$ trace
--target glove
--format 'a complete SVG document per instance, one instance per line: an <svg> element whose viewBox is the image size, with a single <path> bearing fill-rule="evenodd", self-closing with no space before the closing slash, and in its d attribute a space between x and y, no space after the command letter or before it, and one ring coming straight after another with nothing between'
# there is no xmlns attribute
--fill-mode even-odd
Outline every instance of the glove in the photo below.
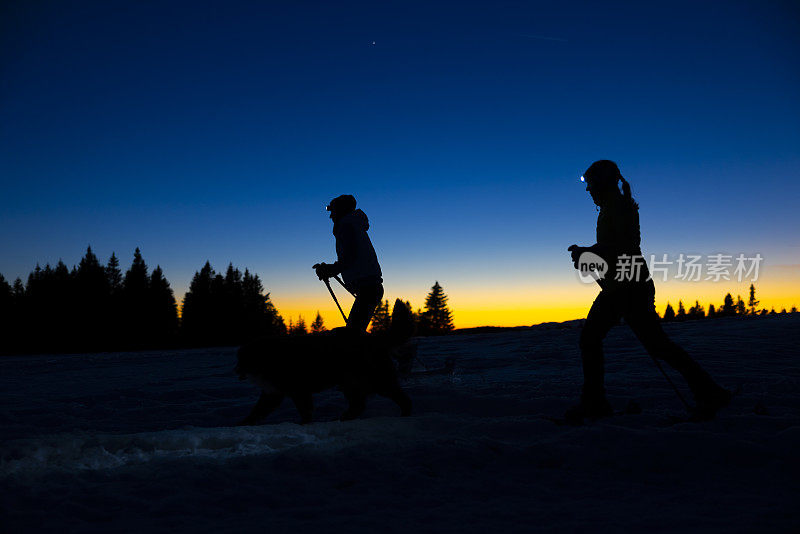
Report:
<svg viewBox="0 0 800 534"><path fill-rule="evenodd" d="M313 267L319 279L322 280L330 278L334 276L339 272L336 264L330 265L323 262L314 265Z"/></svg>

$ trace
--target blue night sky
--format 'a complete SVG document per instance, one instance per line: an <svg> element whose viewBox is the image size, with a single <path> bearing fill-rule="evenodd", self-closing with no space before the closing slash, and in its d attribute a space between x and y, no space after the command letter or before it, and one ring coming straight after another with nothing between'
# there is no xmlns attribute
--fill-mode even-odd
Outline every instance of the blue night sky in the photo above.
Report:
<svg viewBox="0 0 800 534"><path fill-rule="evenodd" d="M646 253L762 253L767 269L800 269L800 181L800 8L796 2L144 2L5 2L0 9L0 271L7 279L24 278L37 262L76 264L89 244L104 262L114 250L126 268L137 245L150 267L160 264L180 299L194 273L208 259L218 271L230 263L259 273L284 317L302 313L309 321L318 308L333 326L335 309L310 266L336 257L325 204L340 193L353 193L372 221L371 235L383 267L387 297L403 296L419 307L434 279L442 283L456 312L456 325L524 323L581 316L581 311L557 312L578 291L580 306L589 307L594 290L578 286L566 249L571 243L592 244L597 212L577 178L594 159L617 160L640 204L644 249ZM800 304L800 282L782 287ZM473 314L459 321L459 307Z"/></svg>

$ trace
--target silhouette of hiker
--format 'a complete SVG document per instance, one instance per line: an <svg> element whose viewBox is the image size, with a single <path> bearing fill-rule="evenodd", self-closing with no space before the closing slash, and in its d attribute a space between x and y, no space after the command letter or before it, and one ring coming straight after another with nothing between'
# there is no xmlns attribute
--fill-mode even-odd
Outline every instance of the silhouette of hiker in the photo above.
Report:
<svg viewBox="0 0 800 534"><path fill-rule="evenodd" d="M384 292L381 269L375 251L368 235L369 223L366 214L361 210L356 208L356 199L351 195L342 195L333 199L326 208L333 222L333 234L336 240L337 261L332 264L319 263L314 266L317 275L321 280L330 278L340 273L345 286L355 297L347 322L347 327L358 332L365 332L375 310L382 299Z"/></svg>
<svg viewBox="0 0 800 534"><path fill-rule="evenodd" d="M650 355L665 361L683 376L697 401L693 418L705 420L713 418L717 411L729 403L732 394L715 383L708 373L681 348L668 338L661 327L654 303L655 287L649 276L646 264L641 256L638 205L631 196L630 185L621 175L617 166L613 161L601 160L592 164L582 177L593 200L599 208L597 227L597 243L589 247L569 246L573 262L577 269L580 256L588 250L604 259L608 266L606 276L598 279L601 290L589 312L580 337L584 382L580 403L566 412L566 419L577 422L585 418L598 418L614 414L605 394L604 383L604 360L602 341L608 332L623 317ZM638 257L640 269L637 277L635 269L615 272L621 256ZM617 185L618 181L622 184L622 194Z"/></svg>

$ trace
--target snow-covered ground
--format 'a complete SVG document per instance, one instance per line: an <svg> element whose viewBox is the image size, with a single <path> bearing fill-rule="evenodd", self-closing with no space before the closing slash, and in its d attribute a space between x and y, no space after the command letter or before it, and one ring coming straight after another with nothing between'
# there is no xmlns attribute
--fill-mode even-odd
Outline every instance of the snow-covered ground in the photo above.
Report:
<svg viewBox="0 0 800 534"><path fill-rule="evenodd" d="M667 325L668 333L688 350L724 385L743 388L730 407L711 423L669 425L669 416L683 413L679 400L625 326L613 329L607 340L607 385L612 403L621 410L631 398L641 403L643 414L616 417L583 427L559 427L545 418L562 413L577 397L581 380L576 328L543 328L419 340L419 359L434 367L455 356L455 373L412 377L404 383L415 404L415 416L396 418L397 407L385 399L371 399L365 418L343 424L336 420L346 403L336 390L315 396L317 422L302 427L289 400L260 427L231 427L253 404L259 392L233 375L235 349L17 357L0 358L0 532L59 531L123 532L138 531L203 532L412 531L648 531L776 532L800 529L800 315L748 320L724 319Z"/></svg>

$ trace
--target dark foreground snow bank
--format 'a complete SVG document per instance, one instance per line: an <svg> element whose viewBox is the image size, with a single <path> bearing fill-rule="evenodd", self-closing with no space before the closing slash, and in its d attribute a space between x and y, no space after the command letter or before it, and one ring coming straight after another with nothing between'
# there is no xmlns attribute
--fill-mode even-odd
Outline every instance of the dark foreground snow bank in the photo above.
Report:
<svg viewBox="0 0 800 534"><path fill-rule="evenodd" d="M785 316L751 320L716 320L668 326L669 333L724 384L743 388L730 407L711 423L670 425L670 416L681 414L681 404L626 328L613 329L607 343L607 380L610 398L619 409L633 398L643 406L643 414L622 416L580 428L555 426L545 416L560 414L575 398L581 382L576 329L539 329L419 340L419 356L429 366L439 365L448 357L456 357L455 374L413 377L405 384L415 403L416 416L399 419L391 402L373 398L364 419L342 424L335 419L346 403L335 390L315 396L317 423L301 427L289 401L261 427L231 427L253 404L258 392L233 377L234 349L3 358L0 362L0 497L0 532L67 531L113 532L147 530L182 532L412 531L416 530L461 531L789 531L800 527L800 460L800 317Z"/></svg>

